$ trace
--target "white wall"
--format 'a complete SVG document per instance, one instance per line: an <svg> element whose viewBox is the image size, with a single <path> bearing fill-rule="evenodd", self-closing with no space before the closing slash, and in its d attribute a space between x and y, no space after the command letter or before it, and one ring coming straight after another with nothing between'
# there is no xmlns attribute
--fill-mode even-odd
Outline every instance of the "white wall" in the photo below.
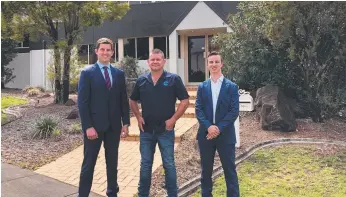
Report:
<svg viewBox="0 0 346 197"><path fill-rule="evenodd" d="M226 29L230 29L226 23L207 5L203 2L199 1L195 6L177 27L175 30L197 29L209 28L226 27L228 28Z"/></svg>
<svg viewBox="0 0 346 197"><path fill-rule="evenodd" d="M30 74L31 79L30 86L40 86L45 88L46 89L50 90L51 86L48 79L47 78L47 70L48 64L53 62L53 58L52 55L51 50L34 50L30 51L30 63L31 67Z"/></svg>
<svg viewBox="0 0 346 197"><path fill-rule="evenodd" d="M178 59L177 64L177 73L181 78L184 84L186 85L187 82L185 80L185 72L184 63L184 59Z"/></svg>
<svg viewBox="0 0 346 197"><path fill-rule="evenodd" d="M172 73L178 74L177 68L178 60L178 35L176 30L175 30L170 34L169 39L169 52L170 56L169 63L171 66L169 67L169 71Z"/></svg>
<svg viewBox="0 0 346 197"><path fill-rule="evenodd" d="M11 61L7 67L9 68L13 68L13 75L17 76L12 81L5 85L5 87L10 88L15 88L22 89L25 87L30 85L30 53L18 53L16 57Z"/></svg>

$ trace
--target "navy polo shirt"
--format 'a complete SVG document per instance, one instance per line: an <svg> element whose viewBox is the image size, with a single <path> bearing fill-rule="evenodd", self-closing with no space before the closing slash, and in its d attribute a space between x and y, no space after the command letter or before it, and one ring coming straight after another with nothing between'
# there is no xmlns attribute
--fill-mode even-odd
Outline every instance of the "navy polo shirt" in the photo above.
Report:
<svg viewBox="0 0 346 197"><path fill-rule="evenodd" d="M137 80L131 95L130 98L135 101L140 101L142 109L142 116L145 122L145 124L143 128L145 132L165 132L165 121L169 119L174 115L175 111L175 106L177 99L182 100L190 98L187 91L181 79L178 75L164 71L155 86L152 80L151 73L145 74L139 77Z"/></svg>

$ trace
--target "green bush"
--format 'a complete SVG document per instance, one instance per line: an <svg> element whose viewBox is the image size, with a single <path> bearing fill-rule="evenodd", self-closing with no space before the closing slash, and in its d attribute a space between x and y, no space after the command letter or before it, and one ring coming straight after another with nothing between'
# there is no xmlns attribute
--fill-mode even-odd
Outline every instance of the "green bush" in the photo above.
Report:
<svg viewBox="0 0 346 197"><path fill-rule="evenodd" d="M35 139L45 139L57 134L60 134L60 131L55 127L57 127L57 123L53 120L50 118L45 118L41 120L39 120L36 124L36 131L34 132L32 137Z"/></svg>
<svg viewBox="0 0 346 197"><path fill-rule="evenodd" d="M321 121L334 115L346 100L341 93L346 91L346 47L346 22L346 11L346 4L338 2L241 2L238 7L240 12L230 17L229 24L233 32L216 35L213 42L220 47L220 51L224 60L224 74L237 83L241 89L254 90L268 84L277 85L289 96L294 98L304 105L308 106L308 113L316 121Z"/></svg>
<svg viewBox="0 0 346 197"><path fill-rule="evenodd" d="M81 124L73 124L71 128L71 133L81 133L82 131Z"/></svg>
<svg viewBox="0 0 346 197"><path fill-rule="evenodd" d="M71 52L70 67L70 86L69 91L72 92L77 92L78 90L78 88L79 76L82 68L86 66L86 65L79 61L78 50L76 47L74 47ZM47 79L49 80L52 87L50 88L54 89L56 73L55 72L55 66L53 60L49 63L47 69ZM60 69L60 71L59 76L63 77L63 66L59 66L58 69ZM60 81L63 81L61 78Z"/></svg>
<svg viewBox="0 0 346 197"><path fill-rule="evenodd" d="M131 93L136 80L142 74L148 71L149 70L144 70L139 67L138 65L138 61L134 58L126 56L119 62L119 69L123 70L125 74L126 80L127 92L129 96Z"/></svg>

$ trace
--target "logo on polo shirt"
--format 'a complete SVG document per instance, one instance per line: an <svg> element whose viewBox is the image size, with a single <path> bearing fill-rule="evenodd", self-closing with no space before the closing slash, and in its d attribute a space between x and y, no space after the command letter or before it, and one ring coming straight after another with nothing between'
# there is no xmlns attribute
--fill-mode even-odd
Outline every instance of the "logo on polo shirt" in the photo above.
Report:
<svg viewBox="0 0 346 197"><path fill-rule="evenodd" d="M164 81L163 85L164 83L164 86L168 86L168 81Z"/></svg>

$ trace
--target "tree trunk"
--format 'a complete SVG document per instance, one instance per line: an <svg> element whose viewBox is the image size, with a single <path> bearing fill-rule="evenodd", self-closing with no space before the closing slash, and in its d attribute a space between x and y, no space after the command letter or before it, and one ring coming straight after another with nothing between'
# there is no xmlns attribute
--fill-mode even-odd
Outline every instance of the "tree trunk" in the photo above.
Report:
<svg viewBox="0 0 346 197"><path fill-rule="evenodd" d="M73 42L72 38L70 37L68 41L68 44L64 51L64 65L63 82L63 99L64 103L66 103L69 97L70 79L70 65L71 53Z"/></svg>
<svg viewBox="0 0 346 197"><path fill-rule="evenodd" d="M61 79L61 57L59 49L57 45L54 45L54 56L55 80L54 85L55 83L55 103L60 104L64 103L63 102L62 94Z"/></svg>

